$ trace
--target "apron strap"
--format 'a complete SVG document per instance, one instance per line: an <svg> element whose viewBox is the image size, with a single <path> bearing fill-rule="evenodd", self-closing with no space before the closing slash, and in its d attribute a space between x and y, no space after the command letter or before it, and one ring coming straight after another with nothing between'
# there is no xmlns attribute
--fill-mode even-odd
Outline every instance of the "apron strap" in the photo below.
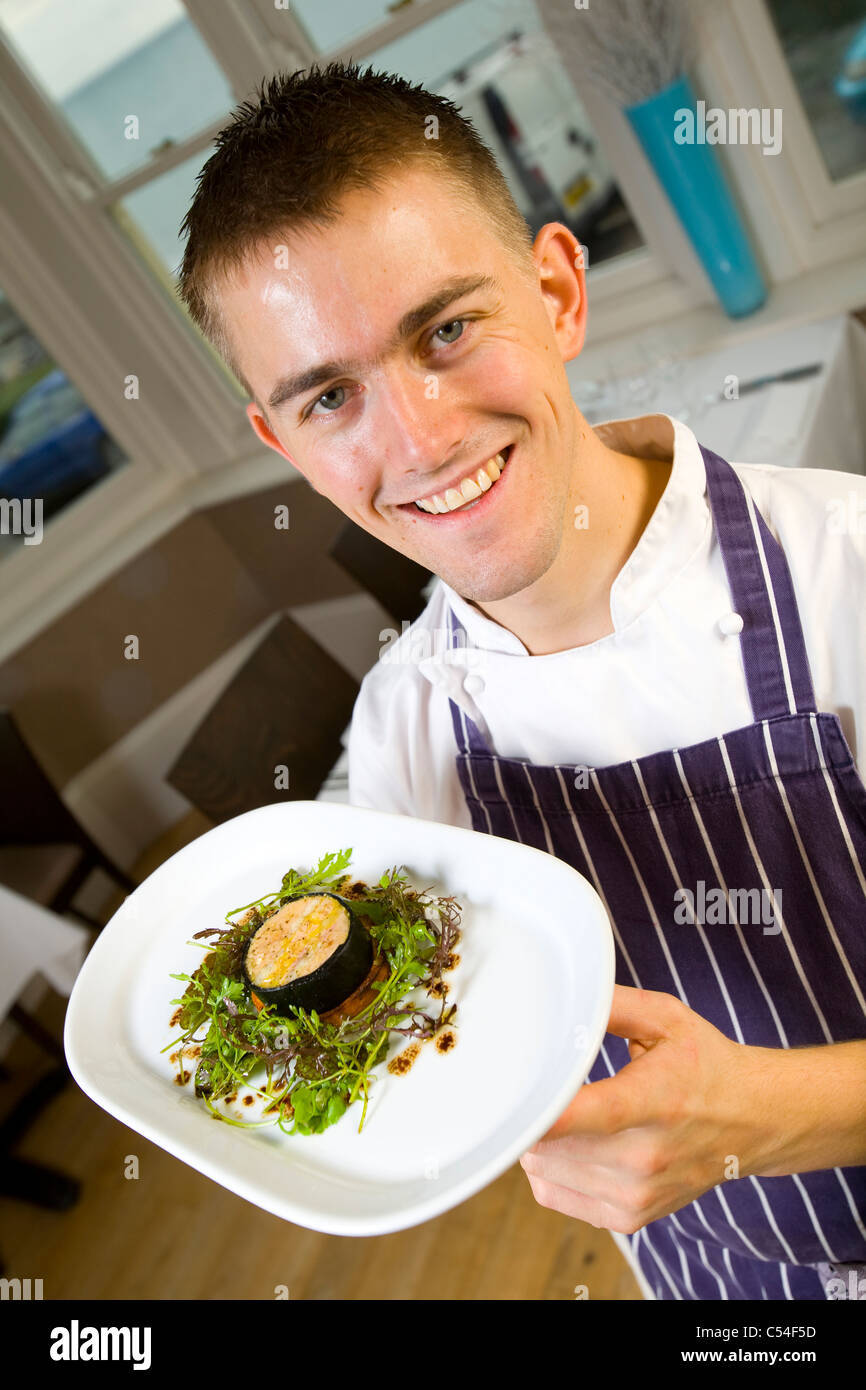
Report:
<svg viewBox="0 0 866 1390"><path fill-rule="evenodd" d="M731 465L707 448L700 446L706 469L708 495L715 531L723 558L734 607L743 620L741 644L745 673L755 721L816 710L808 658L794 590L786 557Z"/></svg>
<svg viewBox="0 0 866 1390"><path fill-rule="evenodd" d="M492 757L493 753L476 723L450 696L449 701L456 742L460 753ZM458 633L465 631L449 604L448 609L450 632L450 647L455 648L458 644Z"/></svg>

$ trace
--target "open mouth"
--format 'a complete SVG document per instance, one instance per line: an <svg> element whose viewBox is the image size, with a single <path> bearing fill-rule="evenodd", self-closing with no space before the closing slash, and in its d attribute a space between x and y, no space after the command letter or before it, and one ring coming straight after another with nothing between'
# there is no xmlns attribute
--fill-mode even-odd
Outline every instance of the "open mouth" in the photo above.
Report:
<svg viewBox="0 0 866 1390"><path fill-rule="evenodd" d="M448 510L428 510L415 502L401 505L400 509L411 512L415 517L433 522L447 522L471 511L479 513L488 509L492 494L502 487L502 479L514 450L513 444L503 449L497 458L502 460L497 463L498 477L495 469L490 469L489 463L466 477L475 485L468 489L469 495L460 500L461 490L450 488L444 496L437 495ZM484 475L479 482L477 477L482 471ZM436 505L425 499L431 507Z"/></svg>

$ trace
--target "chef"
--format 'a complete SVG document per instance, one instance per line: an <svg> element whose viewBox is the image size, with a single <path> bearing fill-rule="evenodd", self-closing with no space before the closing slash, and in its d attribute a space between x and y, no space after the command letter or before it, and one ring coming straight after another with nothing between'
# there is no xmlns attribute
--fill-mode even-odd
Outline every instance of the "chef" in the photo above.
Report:
<svg viewBox="0 0 866 1390"><path fill-rule="evenodd" d="M588 321L581 249L568 227L550 222L530 242L494 162L469 126L436 96L393 76L333 66L279 79L223 133L191 207L180 293L248 390L251 427L355 523L436 575L426 610L365 677L354 713L349 751L350 801L513 839L564 858L592 882L611 918L618 980L607 1033L588 1080L555 1125L521 1160L537 1202L616 1234L650 1295L663 1299L822 1299L852 1271L866 1283L866 653L860 624L866 590L866 528L829 526L851 492L866 515L866 481L832 471L729 464L665 414L589 426L572 400L564 364L580 355Z"/></svg>

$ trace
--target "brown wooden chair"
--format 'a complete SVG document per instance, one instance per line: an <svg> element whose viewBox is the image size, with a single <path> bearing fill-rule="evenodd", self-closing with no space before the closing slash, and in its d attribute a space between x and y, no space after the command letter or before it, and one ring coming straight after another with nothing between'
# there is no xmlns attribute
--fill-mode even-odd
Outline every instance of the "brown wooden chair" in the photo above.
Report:
<svg viewBox="0 0 866 1390"><path fill-rule="evenodd" d="M330 555L364 589L371 594L400 626L404 621L411 623L422 611L427 601L422 591L431 578L431 572L379 540L348 519L338 533L329 551Z"/></svg>
<svg viewBox="0 0 866 1390"><path fill-rule="evenodd" d="M359 683L291 618L284 616L269 631L214 704L166 776L169 783L216 824L280 798L314 800L342 751L341 735L350 722Z"/></svg>
<svg viewBox="0 0 866 1390"><path fill-rule="evenodd" d="M72 814L28 746L10 710L0 709L0 846L0 882L59 914L68 912L99 931L101 922L72 906L72 900L92 872L99 867L129 894L136 888L135 881L106 855Z"/></svg>

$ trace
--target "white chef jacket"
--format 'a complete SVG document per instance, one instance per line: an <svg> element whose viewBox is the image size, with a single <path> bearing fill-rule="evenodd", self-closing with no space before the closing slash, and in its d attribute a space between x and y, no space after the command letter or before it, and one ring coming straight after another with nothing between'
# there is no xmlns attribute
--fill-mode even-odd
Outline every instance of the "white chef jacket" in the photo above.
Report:
<svg viewBox="0 0 866 1390"><path fill-rule="evenodd" d="M602 767L714 738L754 722L726 574L710 518L704 464L694 435L684 424L663 414L596 425L601 442L622 453L671 461L670 478L650 520L610 590L613 633L585 645L550 654L531 655L520 640L437 578L425 610L400 637L388 642L359 689L348 741L350 803L472 828L456 767L456 747L448 695L471 715L497 755L544 765L563 764ZM866 764L866 641L863 626L866 592L866 477L834 470L732 464L787 556L806 642L818 710L837 714L862 778ZM466 629L466 645L448 651L448 604Z"/></svg>

